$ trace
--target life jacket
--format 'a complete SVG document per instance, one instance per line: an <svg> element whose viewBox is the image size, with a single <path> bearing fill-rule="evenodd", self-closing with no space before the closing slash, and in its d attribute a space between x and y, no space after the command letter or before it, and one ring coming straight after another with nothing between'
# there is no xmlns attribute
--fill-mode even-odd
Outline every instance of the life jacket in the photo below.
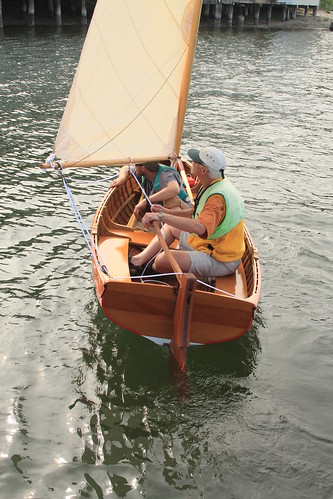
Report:
<svg viewBox="0 0 333 499"><path fill-rule="evenodd" d="M199 192L197 197L198 201L196 204L194 214L194 218L198 217L209 197L216 194L223 196L226 206L226 211L224 219L217 227L216 229L207 239L211 240L220 238L229 232L244 219L245 211L245 207L242 199L236 188L233 185L228 179L223 179L223 180L215 182L209 185L203 192Z"/></svg>
<svg viewBox="0 0 333 499"><path fill-rule="evenodd" d="M164 171L171 170L178 173L173 167L168 166L159 164L158 169L154 178L153 183L153 193L157 193L160 189L160 185L159 181L161 173ZM178 197L180 197L180 199L184 201L184 200L189 197L183 186L183 183L181 182L180 192L178 193Z"/></svg>

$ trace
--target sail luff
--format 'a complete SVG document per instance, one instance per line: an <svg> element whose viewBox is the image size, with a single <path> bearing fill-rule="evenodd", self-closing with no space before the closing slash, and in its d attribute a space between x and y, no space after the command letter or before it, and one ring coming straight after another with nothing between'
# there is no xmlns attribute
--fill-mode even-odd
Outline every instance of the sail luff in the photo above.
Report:
<svg viewBox="0 0 333 499"><path fill-rule="evenodd" d="M202 0L195 0L194 17L192 22L190 39L189 44L189 53L188 53L186 66L184 72L179 104L178 119L178 124L175 139L174 152L179 155L184 123L188 97L191 77L194 58L196 45L201 13L202 4Z"/></svg>

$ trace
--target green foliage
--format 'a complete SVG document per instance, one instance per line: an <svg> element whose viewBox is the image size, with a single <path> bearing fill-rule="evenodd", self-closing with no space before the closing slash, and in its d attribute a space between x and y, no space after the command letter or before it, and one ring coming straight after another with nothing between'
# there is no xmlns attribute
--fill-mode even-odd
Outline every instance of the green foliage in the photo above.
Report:
<svg viewBox="0 0 333 499"><path fill-rule="evenodd" d="M331 11L333 11L333 0L321 0L320 3L320 8L328 12Z"/></svg>

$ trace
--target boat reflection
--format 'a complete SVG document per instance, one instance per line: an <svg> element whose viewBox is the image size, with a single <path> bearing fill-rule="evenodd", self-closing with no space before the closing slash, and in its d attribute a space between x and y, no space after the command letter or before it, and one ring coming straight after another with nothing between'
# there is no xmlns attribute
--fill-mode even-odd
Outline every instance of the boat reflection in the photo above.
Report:
<svg viewBox="0 0 333 499"><path fill-rule="evenodd" d="M260 309L250 331L240 339L218 345L190 347L188 353L188 380L183 374L170 372L168 347L161 347L144 338L110 324L101 311L93 304L91 329L88 343L83 350L86 371L79 374L76 381L77 398L70 408L82 412L78 419L85 421L78 433L82 441L82 453L78 459L83 463L104 465L92 468L80 493L91 491L92 484L104 493L112 491L123 498L132 489L146 491L152 475L148 470L154 468L154 476L161 491L166 484L176 486L186 483L189 490L196 487L192 477L192 472L205 466L205 448L202 443L207 437L206 433L210 428L216 428L216 417L221 420L231 412L246 410L246 406L251 397L248 378L255 371L260 353L258 331L261 324Z"/></svg>

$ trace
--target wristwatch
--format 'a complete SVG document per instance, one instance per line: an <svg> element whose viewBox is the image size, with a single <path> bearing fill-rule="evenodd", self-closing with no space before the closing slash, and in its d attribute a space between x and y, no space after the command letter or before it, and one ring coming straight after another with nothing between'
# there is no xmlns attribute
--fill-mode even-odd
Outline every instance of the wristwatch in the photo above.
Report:
<svg viewBox="0 0 333 499"><path fill-rule="evenodd" d="M158 212L159 221L160 221L162 225L164 222L164 212L160 211L161 212Z"/></svg>

